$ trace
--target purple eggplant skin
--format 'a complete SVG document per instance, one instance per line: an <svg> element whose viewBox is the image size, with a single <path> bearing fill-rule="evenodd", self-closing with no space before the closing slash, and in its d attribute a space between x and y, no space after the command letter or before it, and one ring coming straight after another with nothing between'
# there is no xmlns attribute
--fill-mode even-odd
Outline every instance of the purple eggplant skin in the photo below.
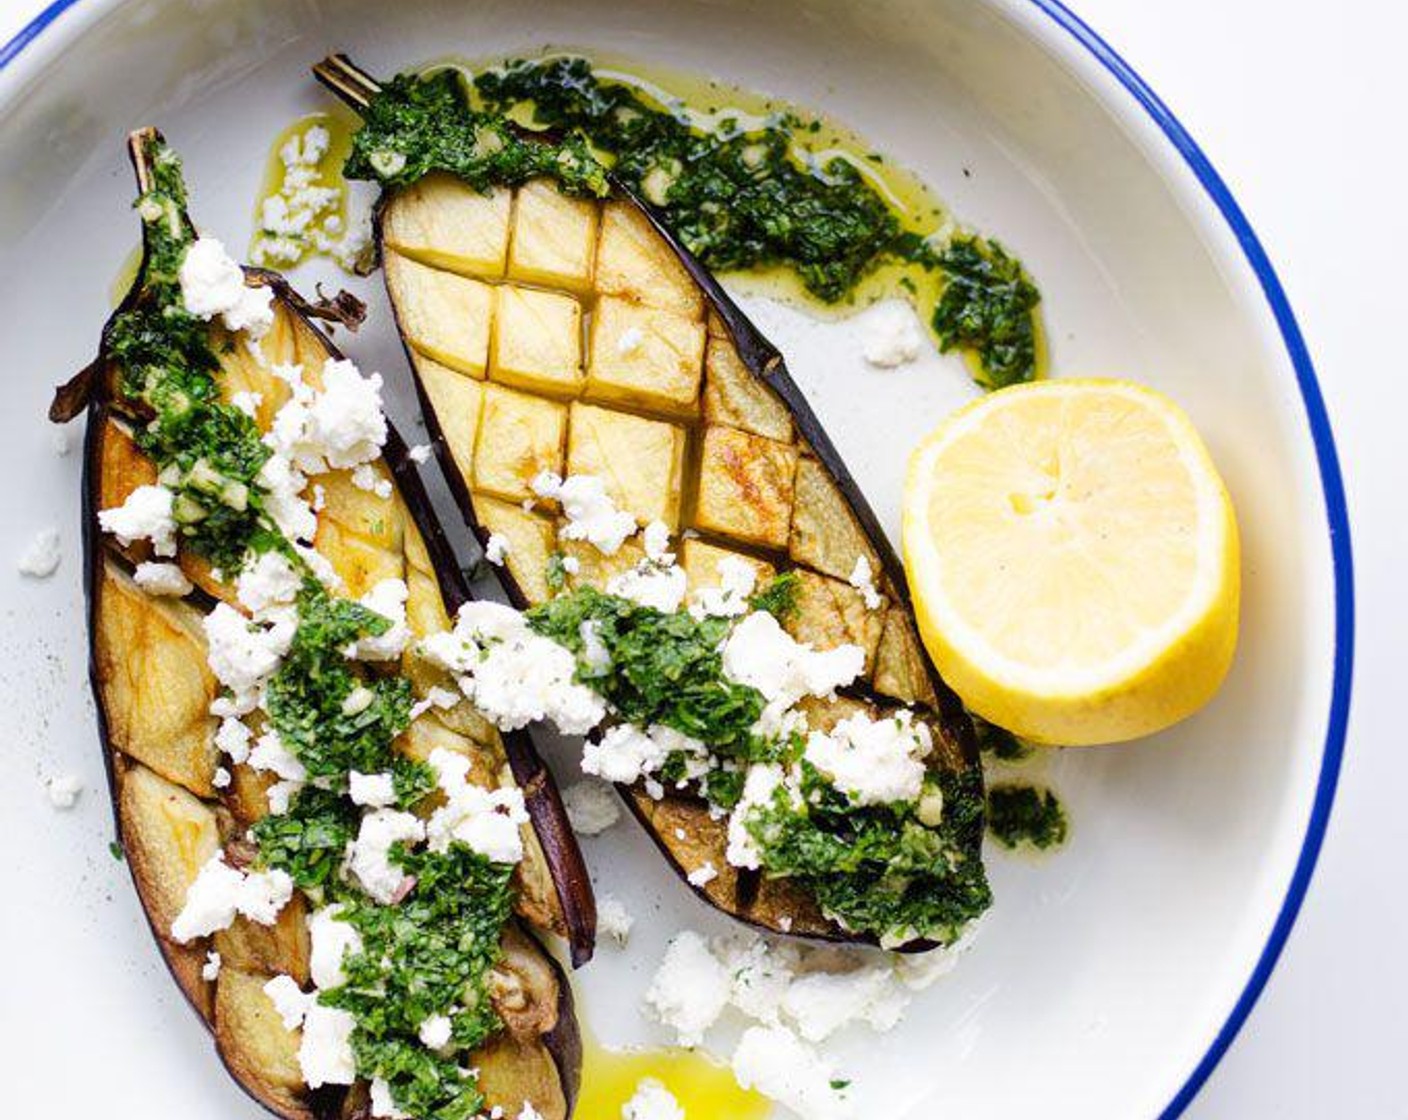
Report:
<svg viewBox="0 0 1408 1120"><path fill-rule="evenodd" d="M503 733L504 746L516 784L522 790L531 822L552 872L564 921L572 966L578 969L593 956L596 930L596 905L589 873L556 782L526 730ZM446 609L451 616L473 598L466 576L434 511L423 481L400 435L388 425L388 438L383 454L406 504L415 517L440 586ZM437 426L430 431L437 450L444 445ZM424 411L428 424L433 422L430 410Z"/></svg>
<svg viewBox="0 0 1408 1120"><path fill-rule="evenodd" d="M179 946L170 941L158 919L157 890L132 856L142 847L126 826L120 805L125 774L143 767L117 749L97 650L107 565L122 567L131 562L100 530L105 437L111 430L109 419L124 415L115 397L120 371L108 356L109 318L96 359L56 390L49 416L57 424L86 416L81 497L81 537L89 648L89 672L114 819L114 831L149 926L174 980L206 1028L216 1036L220 1058L243 1091L268 1111L289 1120L332 1120L347 1115L347 1092L334 1088L302 1092L296 1101L271 1094L258 1078L249 1078L239 1055L228 1051L216 1017L215 985L201 978L205 946ZM559 895L574 962L589 959L595 932L595 912L589 877L555 785L526 735L505 736L505 746L515 778L523 784L526 804ZM451 614L471 597L468 584L453 557L403 438L389 423L384 457L415 527L419 530L432 561L444 604ZM582 1046L570 984L556 960L517 918L512 922L529 941L556 984L556 1021L540 1039L555 1069L569 1116L581 1082ZM354 330L362 315L361 302L343 293L332 301L306 302L277 273L251 268L245 270L249 282L271 286L281 307L306 324L332 359L343 355L315 322L330 319ZM144 184L147 145L162 140L156 130L144 129L130 135L127 146L140 184ZM149 258L145 247L137 276L113 316L131 309L144 287ZM215 600L199 588L187 598L191 604L210 608ZM224 835L230 814L223 804L215 809Z"/></svg>

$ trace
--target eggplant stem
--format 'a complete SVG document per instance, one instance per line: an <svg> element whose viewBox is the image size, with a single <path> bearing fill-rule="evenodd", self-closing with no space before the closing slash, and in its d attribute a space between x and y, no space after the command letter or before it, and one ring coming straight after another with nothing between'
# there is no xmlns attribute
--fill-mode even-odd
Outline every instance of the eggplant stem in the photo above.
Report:
<svg viewBox="0 0 1408 1120"><path fill-rule="evenodd" d="M329 56L311 68L316 79L352 108L359 111L365 110L374 96L380 92L381 87L372 77L358 67L344 54L339 53Z"/></svg>
<svg viewBox="0 0 1408 1120"><path fill-rule="evenodd" d="M150 191L154 183L154 177L149 154L153 146L161 142L162 138L161 133L155 128L149 126L132 131L128 136L127 143L129 156L137 181L139 195L144 195Z"/></svg>

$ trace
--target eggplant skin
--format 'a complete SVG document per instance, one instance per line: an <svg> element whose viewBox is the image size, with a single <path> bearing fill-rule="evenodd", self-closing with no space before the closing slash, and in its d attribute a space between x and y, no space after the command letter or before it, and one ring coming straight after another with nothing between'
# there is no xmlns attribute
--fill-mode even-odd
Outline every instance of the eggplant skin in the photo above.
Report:
<svg viewBox="0 0 1408 1120"><path fill-rule="evenodd" d="M200 618L222 588L193 556L178 557L197 589L183 600L150 597L135 585L129 570L144 557L140 549L122 549L101 533L96 515L154 474L130 440L131 415L117 391L119 372L102 347L97 359L57 392L52 415L63 421L86 413L82 525L91 679L119 843L154 937L177 984L214 1037L220 1058L242 1089L268 1111L287 1120L328 1120L349 1114L358 1091L306 1090L297 1065L297 1036L284 1028L261 987L280 972L307 982L306 904L298 894L271 928L240 920L214 937L181 946L168 934L200 865L220 850L235 864L253 856L244 831L265 810L260 776L239 766L228 789L215 789L208 706L218 687L206 669ZM385 536L365 539L350 531L352 507L328 512L338 531L325 534L322 513L316 545L355 591L357 580L374 578L388 542L398 549L408 586L420 579L407 613L441 622L470 595L401 438L391 429L383 459L397 486L378 522L389 524ZM506 991L553 1011L513 1036L511 1057L496 1066L505 1109L533 1099L547 1120L567 1120L581 1081L581 1044L568 982L556 962L515 918L504 931ZM585 867L550 776L538 772L526 799L534 826L527 847L542 859L549 894L535 918L547 929L569 935L575 953L590 953L595 914ZM275 289L276 327L265 345L287 347L286 359L341 357L284 281L273 273L250 269L245 282ZM478 741L472 710L461 727L445 729L476 757L497 759L502 776L534 771L531 742L503 743L495 732ZM242 376L240 348L217 348L231 378ZM211 948L221 953L222 965L214 982L201 975ZM133 306L146 274L146 260L117 313ZM154 133L144 129L128 145L139 162ZM429 571L415 571L417 556Z"/></svg>
<svg viewBox="0 0 1408 1120"><path fill-rule="evenodd" d="M551 596L543 573L555 552L575 560L568 587L601 586L643 556L633 539L612 557L563 536L553 510L533 503L532 480L540 471L601 476L614 502L643 524L659 519L676 538L690 590L717 585L717 566L726 555L753 564L761 580L783 570L797 573L798 609L785 624L796 638L822 648L854 642L867 652L864 677L838 705L878 712L909 705L926 718L935 736L934 766L981 774L972 725L958 698L937 674L918 640L902 566L869 505L772 344L751 323L713 277L674 239L649 206L620 186L603 202L568 197L544 181L483 193L440 174L382 195L373 224L387 288L437 457L466 522L486 546L492 534L509 542L501 580L516 605L526 608ZM801 887L727 865L725 829L689 791L655 801L635 787L622 795L681 878L710 861L719 875L696 892L713 906L768 931L843 941L868 941L827 918ZM868 562L882 606L873 609L850 580L860 558ZM981 822L963 853L980 860Z"/></svg>

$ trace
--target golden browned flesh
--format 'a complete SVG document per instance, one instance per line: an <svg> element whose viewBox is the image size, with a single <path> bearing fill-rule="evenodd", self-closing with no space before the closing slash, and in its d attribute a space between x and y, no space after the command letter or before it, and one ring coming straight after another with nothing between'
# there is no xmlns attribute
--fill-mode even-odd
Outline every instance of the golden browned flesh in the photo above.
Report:
<svg viewBox="0 0 1408 1120"><path fill-rule="evenodd" d="M220 757L213 740L217 722L209 713L219 685L208 669L201 611L193 602L149 596L134 583L127 565L149 557L143 548L121 549L105 538L94 587L94 664L113 763L124 849L143 904L173 974L199 1013L213 1026L220 1053L234 1076L265 1106L291 1120L311 1120L314 1112L297 1063L298 1034L286 1029L262 988L269 978L283 973L306 985L309 971L307 903L297 895L271 927L241 919L212 938L183 946L168 934L202 865L227 846L267 811L269 776L232 764L230 784L219 790L214 783ZM408 619L418 636L448 626L449 619L424 541L396 491L384 498L353 485L348 471L319 476L317 549L332 565L351 596L362 596L384 578L403 578L409 587ZM558 1068L542 1038L557 1024L558 978L536 942L510 926L500 984L512 1034L486 1054L486 1089L498 1083L508 1095L490 1101L517 1109L528 1099L549 1120L567 1116ZM314 385L329 351L319 335L278 301L276 325L263 342L266 364L257 363L244 346L214 346L222 358L221 389L261 394L256 421L266 428L288 396L288 386L270 372L274 363L298 363ZM439 746L469 758L474 780L490 787L513 782L502 739L467 701L417 721L397 745L408 756L422 759ZM105 410L90 466L97 508L119 505L136 486L155 481L155 470L131 438L130 421ZM525 825L525 858L518 871L518 912L537 928L566 933L558 893L534 831ZM203 592L234 602L229 590L199 557L182 553L178 562ZM408 651L403 667L419 694L450 681ZM439 373L456 403L464 401L465 375L427 361L428 379ZM222 967L214 983L201 977L208 949L220 953ZM461 254L491 253L463 231L452 247ZM462 346L461 338L439 339L448 351Z"/></svg>
<svg viewBox="0 0 1408 1120"><path fill-rule="evenodd" d="M635 540L611 557L561 534L565 523L553 503L537 500L531 484L537 472L600 476L613 499L642 525L657 519L683 538L676 545L691 594L719 584L719 561L733 555L754 565L760 584L781 570L799 572L798 611L786 624L794 636L821 649L852 641L866 650L866 680L886 703L932 703L933 689L911 619L885 574L884 566L831 474L799 434L785 402L744 362L723 323L709 314L703 293L639 208L624 199L596 203L564 198L546 182L488 196L438 183L391 195L382 213L386 280L411 359L483 538L497 533L508 543L506 567L524 603L539 603L552 593L543 574L554 552L577 561L568 585L601 587L642 558ZM727 866L725 832L696 798L672 795L659 802L636 790L635 806L673 862L685 874L710 862L720 874L702 889L714 903L750 920L803 933L835 932L809 899L783 881L761 882ZM882 601L877 609L850 582L860 559L867 561ZM431 321L452 306L458 317L451 325Z"/></svg>

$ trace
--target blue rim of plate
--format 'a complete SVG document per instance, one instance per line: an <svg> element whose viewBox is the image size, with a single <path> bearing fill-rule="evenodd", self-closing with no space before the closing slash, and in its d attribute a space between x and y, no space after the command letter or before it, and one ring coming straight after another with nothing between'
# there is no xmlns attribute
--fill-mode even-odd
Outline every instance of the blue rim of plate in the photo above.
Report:
<svg viewBox="0 0 1408 1120"><path fill-rule="evenodd" d="M1326 507L1335 584L1335 635L1334 668L1327 734L1309 822L1292 877L1268 939L1249 978L1222 1027L1172 1100L1160 1113L1160 1120L1173 1120L1183 1114L1226 1053L1259 998L1283 950L1303 904L1327 830L1344 751L1350 703L1354 649L1354 581L1348 512L1334 436L1310 355L1286 293L1256 233L1222 177L1170 109L1126 61L1086 23L1059 0L1026 0L1069 34L1099 62L1145 110L1182 157L1231 228L1266 297L1293 365L1312 435ZM79 0L54 0L0 48L1 71Z"/></svg>

